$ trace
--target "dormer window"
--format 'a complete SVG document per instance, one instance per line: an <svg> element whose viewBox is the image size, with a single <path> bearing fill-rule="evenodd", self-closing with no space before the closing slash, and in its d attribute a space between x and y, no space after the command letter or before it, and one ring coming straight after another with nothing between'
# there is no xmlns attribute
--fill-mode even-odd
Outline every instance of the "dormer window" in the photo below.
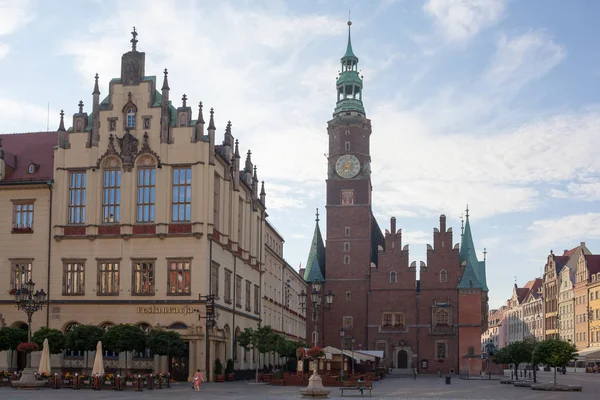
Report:
<svg viewBox="0 0 600 400"><path fill-rule="evenodd" d="M36 173L39 167L38 165L32 162L32 163L29 164L28 168L28 172L29 174L33 174Z"/></svg>
<svg viewBox="0 0 600 400"><path fill-rule="evenodd" d="M131 108L127 110L126 119L126 127L129 128L135 128L135 110L132 108Z"/></svg>

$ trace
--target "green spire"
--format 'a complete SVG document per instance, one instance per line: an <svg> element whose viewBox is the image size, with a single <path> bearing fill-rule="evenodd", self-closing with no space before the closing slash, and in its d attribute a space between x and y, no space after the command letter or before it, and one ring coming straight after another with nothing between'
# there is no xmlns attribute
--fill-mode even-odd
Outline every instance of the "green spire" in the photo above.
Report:
<svg viewBox="0 0 600 400"><path fill-rule="evenodd" d="M479 261L477 257L470 226L468 205L467 207L466 212L466 219L461 241L460 250L460 261L461 265L466 262L465 270L458 286L458 288L480 288L486 292L488 289L486 281L485 261Z"/></svg>
<svg viewBox="0 0 600 400"><path fill-rule="evenodd" d="M362 97L363 81L361 76L359 76L357 65L359 60L353 52L351 41L351 28L352 22L348 20L348 40L346 52L341 59L341 63L342 69L336 82L337 94L337 100L336 107L334 111L334 116L347 112L357 112L364 115L365 113L362 101Z"/></svg>
<svg viewBox="0 0 600 400"><path fill-rule="evenodd" d="M304 274L304 280L309 283L316 281L324 282L325 272L325 248L319 226L319 214L317 208L316 217L316 222L315 229L311 246Z"/></svg>

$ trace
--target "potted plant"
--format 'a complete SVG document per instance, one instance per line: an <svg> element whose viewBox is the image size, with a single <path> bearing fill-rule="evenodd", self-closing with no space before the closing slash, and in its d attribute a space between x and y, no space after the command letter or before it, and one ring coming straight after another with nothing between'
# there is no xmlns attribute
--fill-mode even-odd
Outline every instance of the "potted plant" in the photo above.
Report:
<svg viewBox="0 0 600 400"><path fill-rule="evenodd" d="M17 351L19 352L23 352L27 354L34 352L39 351L39 347L36 343L32 342L21 342L17 347Z"/></svg>
<svg viewBox="0 0 600 400"><path fill-rule="evenodd" d="M227 361L225 370L226 378L227 381L233 381L234 379L234 363L232 359L228 359Z"/></svg>
<svg viewBox="0 0 600 400"><path fill-rule="evenodd" d="M112 387L114 380L114 374L109 373L105 373L104 378L104 384L107 385L111 385Z"/></svg>
<svg viewBox="0 0 600 400"><path fill-rule="evenodd" d="M215 361L214 369L215 377L216 382L224 382L223 367L221 362L219 358L218 357Z"/></svg>

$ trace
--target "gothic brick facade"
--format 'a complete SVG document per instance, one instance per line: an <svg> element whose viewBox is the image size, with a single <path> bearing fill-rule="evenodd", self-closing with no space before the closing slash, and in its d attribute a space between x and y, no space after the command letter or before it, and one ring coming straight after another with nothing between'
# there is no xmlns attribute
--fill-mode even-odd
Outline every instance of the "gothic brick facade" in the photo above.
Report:
<svg viewBox="0 0 600 400"><path fill-rule="evenodd" d="M438 228L433 228L433 246L427 245L427 262L420 262L417 279L417 262L409 263L409 245L402 243L402 231L396 227L396 219L392 216L389 229L383 234L372 212L370 154L371 121L366 116L362 101L362 80L357 67L358 59L353 52L349 34L347 48L337 82L337 101L333 118L328 124L329 146L328 162L326 246L322 242L318 220L304 276L309 285L307 336L313 345L359 350L380 350L384 352L382 366L404 369L416 368L421 373L468 371L475 374L481 371L480 345L481 333L487 328L487 286L485 282L485 261L479 261L476 256L468 216L461 237L461 245L454 245L452 228L447 228L445 215L441 215ZM330 307L327 303L328 292L336 295Z"/></svg>

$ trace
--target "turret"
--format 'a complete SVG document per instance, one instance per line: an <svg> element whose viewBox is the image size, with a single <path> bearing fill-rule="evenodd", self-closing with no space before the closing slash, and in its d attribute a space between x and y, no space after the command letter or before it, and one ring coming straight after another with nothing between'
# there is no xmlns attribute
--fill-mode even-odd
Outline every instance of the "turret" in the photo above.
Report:
<svg viewBox="0 0 600 400"><path fill-rule="evenodd" d="M99 81L99 76L96 72L93 94L92 117L92 125L88 140L88 147L94 146L98 146L100 139L100 93L98 81Z"/></svg>
<svg viewBox="0 0 600 400"><path fill-rule="evenodd" d="M191 108L187 106L187 95L183 93L182 100L182 106L177 109L177 127L186 127L190 125L191 119Z"/></svg>
<svg viewBox="0 0 600 400"><path fill-rule="evenodd" d="M66 131L64 124L64 112L65 111L61 110L60 115L60 121L58 129L58 147L61 148L66 149L70 148L70 145L69 132Z"/></svg>
<svg viewBox="0 0 600 400"><path fill-rule="evenodd" d="M260 200L264 208L265 207L266 209L266 194L265 190L264 181L262 181L261 184Z"/></svg>
<svg viewBox="0 0 600 400"><path fill-rule="evenodd" d="M336 83L337 93L337 100L336 107L334 111L334 117L343 113L357 113L365 117L365 113L362 100L363 79L359 74L357 65L359 60L353 52L351 41L351 28L352 22L348 20L348 40L346 52L341 59L341 71Z"/></svg>
<svg viewBox="0 0 600 400"><path fill-rule="evenodd" d="M258 181L259 183L257 176L257 166L254 166L252 181L251 188L252 190L253 208L255 212L257 209L258 189Z"/></svg>
<svg viewBox="0 0 600 400"><path fill-rule="evenodd" d="M169 97L169 91L170 89L168 83L168 71L165 67L164 71L164 75L162 89L161 117L160 143L170 143L170 120Z"/></svg>
<svg viewBox="0 0 600 400"><path fill-rule="evenodd" d="M251 187L253 169L253 165L251 159L251 150L248 150L246 159L245 163L244 174L244 181Z"/></svg>
<svg viewBox="0 0 600 400"><path fill-rule="evenodd" d="M239 190L240 178L240 157L241 159L239 152L239 142L236 138L235 143L235 147L234 154L232 158L232 163L231 167L232 171L233 181L234 190Z"/></svg>
<svg viewBox="0 0 600 400"><path fill-rule="evenodd" d="M192 142L196 142L201 141L204 135L204 130L205 122L203 118L203 106L202 102L199 102L198 117L196 123L194 134ZM214 145L215 147L214 134L212 137L212 141L209 134L209 143L210 151L209 156L211 164L214 164Z"/></svg>
<svg viewBox="0 0 600 400"><path fill-rule="evenodd" d="M233 156L234 150L234 140L232 134L232 126L231 121L228 121L226 127L222 144L223 153L226 160L230 160Z"/></svg>

